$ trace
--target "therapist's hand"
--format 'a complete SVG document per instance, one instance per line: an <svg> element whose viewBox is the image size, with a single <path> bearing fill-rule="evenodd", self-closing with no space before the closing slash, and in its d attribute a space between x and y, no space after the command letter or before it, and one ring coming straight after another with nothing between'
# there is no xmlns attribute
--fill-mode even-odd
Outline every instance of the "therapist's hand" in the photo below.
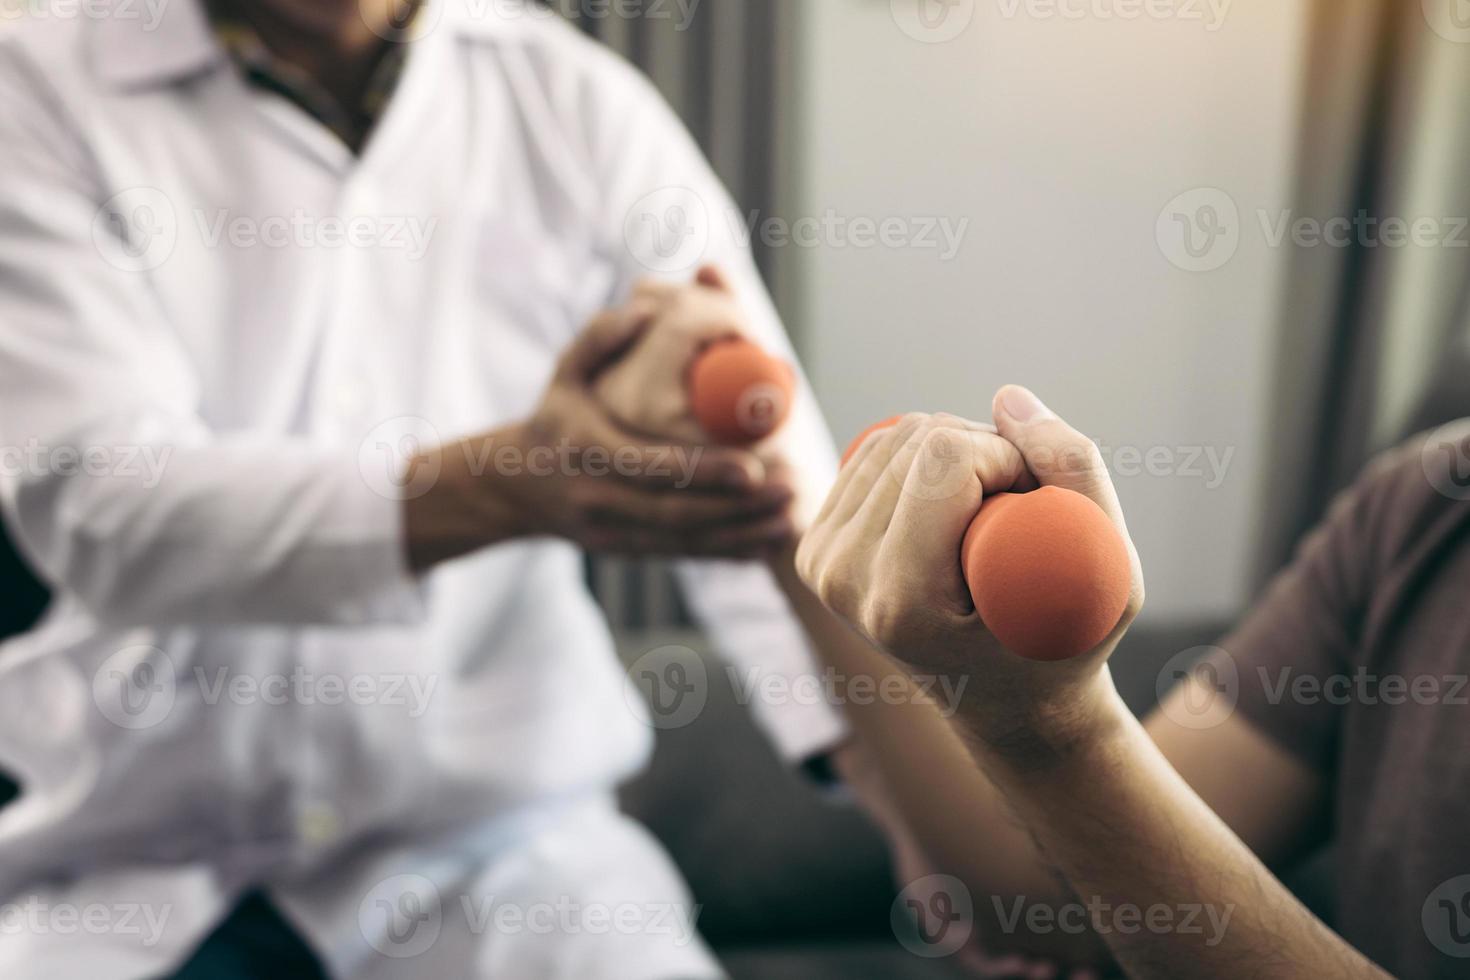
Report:
<svg viewBox="0 0 1470 980"><path fill-rule="evenodd" d="M409 562L417 571L498 542L531 535L568 538L590 551L638 555L738 558L765 557L791 541L790 489L767 480L762 460L748 452L653 437L621 426L592 393L599 378L623 357L650 326L650 306L632 306L600 315L565 353L535 413L520 424L431 450L419 463L441 474L431 491L404 504Z"/></svg>
<svg viewBox="0 0 1470 980"><path fill-rule="evenodd" d="M749 335L747 318L726 278L716 267L703 267L690 284L678 284L648 278L636 284L623 312L648 320L648 327L625 357L602 374L595 385L596 395L609 414L628 430L697 445L708 439L693 415L687 392L689 370L701 351L720 340Z"/></svg>
<svg viewBox="0 0 1470 980"><path fill-rule="evenodd" d="M648 326L629 353L600 377L594 389L599 401L622 426L651 437L698 444L709 440L693 415L688 392L689 371L699 354L713 343L733 337L755 338L733 285L717 266L705 266L686 285L647 279L636 286L625 310L629 315L648 318ZM813 522L827 490L826 480L803 466L790 424L749 449L761 460L767 483L789 487L792 501L788 513L798 536Z"/></svg>
<svg viewBox="0 0 1470 980"><path fill-rule="evenodd" d="M985 495L1052 485L1084 493L1103 508L1127 541L1127 527L1097 446L1047 409L1027 390L1009 386L996 395L994 428L946 416L908 416L897 426L870 436L844 468L814 527L803 539L797 557L799 572L824 603L912 671L969 676L964 712L975 736L1000 741L1046 735L1083 724L1107 703L1112 687L1105 663L1143 603L1143 578L1132 544L1133 589L1126 612L1110 638L1088 655L1062 663L1037 663L1004 651L977 616L959 561L962 540Z"/></svg>

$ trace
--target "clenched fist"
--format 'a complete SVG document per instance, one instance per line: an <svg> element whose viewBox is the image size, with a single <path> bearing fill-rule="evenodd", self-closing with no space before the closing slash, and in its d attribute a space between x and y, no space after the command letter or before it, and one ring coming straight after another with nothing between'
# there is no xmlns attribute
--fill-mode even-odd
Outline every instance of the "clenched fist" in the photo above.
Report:
<svg viewBox="0 0 1470 980"><path fill-rule="evenodd" d="M1114 490L1096 445L1057 417L1024 388L1009 387L996 395L993 427L948 416L909 415L894 426L868 435L851 458L797 554L798 571L824 603L911 671L968 675L981 737L1010 738L1033 726L1062 723L1110 686L1105 662L1143 604L1143 579L1135 548L1128 544L1133 583L1128 605L1114 632L1095 651L1071 661L1039 664L1005 651L977 615L959 558L964 536L986 496L1052 485L1080 493L1097 503L1127 541L1127 528Z"/></svg>
<svg viewBox="0 0 1470 980"><path fill-rule="evenodd" d="M684 444L711 445L711 437L698 423L691 400L690 370L700 355L713 345L738 337L758 343L738 298L724 275L715 267L705 267L689 285L648 280L638 284L620 315L642 320L646 325L631 350L600 376L593 390L598 401L620 426L651 439L676 441ZM761 463L760 479L767 487L783 487L792 501L788 511L795 534L800 534L813 520L827 489L800 457L788 429L780 429L748 448Z"/></svg>

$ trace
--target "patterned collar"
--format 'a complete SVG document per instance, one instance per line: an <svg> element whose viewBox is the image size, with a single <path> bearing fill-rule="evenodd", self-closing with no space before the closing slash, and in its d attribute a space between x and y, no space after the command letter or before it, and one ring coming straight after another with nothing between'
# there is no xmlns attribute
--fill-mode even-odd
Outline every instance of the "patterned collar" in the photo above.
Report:
<svg viewBox="0 0 1470 980"><path fill-rule="evenodd" d="M408 57L409 43L385 42L382 53L357 104L345 105L306 71L281 58L269 49L253 26L240 16L232 4L212 0L206 5L212 30L218 43L249 84L287 99L332 131L355 152L360 152L376 123L380 120L401 77Z"/></svg>

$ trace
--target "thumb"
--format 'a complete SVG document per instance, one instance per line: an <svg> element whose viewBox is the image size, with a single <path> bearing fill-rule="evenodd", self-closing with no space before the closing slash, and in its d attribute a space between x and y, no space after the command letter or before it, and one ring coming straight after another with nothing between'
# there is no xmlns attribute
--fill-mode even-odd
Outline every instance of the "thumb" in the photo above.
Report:
<svg viewBox="0 0 1470 980"><path fill-rule="evenodd" d="M1041 486L1054 486L1083 494L1097 503L1120 528L1124 527L1121 508L1100 451L1093 441L1069 425L1044 405L1036 395L1024 387L1009 385L998 391L993 404L993 415L999 434L1018 449L1028 468Z"/></svg>
<svg viewBox="0 0 1470 980"><path fill-rule="evenodd" d="M596 316L563 354L558 365L557 375L558 381L582 384L589 382L628 351L644 333L652 321L652 311L648 304L635 301L620 309L604 311Z"/></svg>

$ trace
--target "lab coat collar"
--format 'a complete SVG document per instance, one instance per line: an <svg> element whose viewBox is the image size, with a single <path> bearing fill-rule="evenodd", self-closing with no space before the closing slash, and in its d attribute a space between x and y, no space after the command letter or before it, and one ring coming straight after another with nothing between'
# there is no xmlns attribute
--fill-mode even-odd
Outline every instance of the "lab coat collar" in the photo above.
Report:
<svg viewBox="0 0 1470 980"><path fill-rule="evenodd" d="M108 12L96 20L92 37L92 56L98 78L107 84L122 88L142 88L174 82L194 75L225 61L225 55L215 41L200 0L165 0L156 23L137 14L142 5L136 0L107 0Z"/></svg>
<svg viewBox="0 0 1470 980"><path fill-rule="evenodd" d="M119 88L145 88L178 82L224 63L227 59L212 33L202 0L164 0L156 23L138 14L140 0L106 0L110 14L98 19L92 56L100 79ZM459 35L481 38L503 35L538 18L555 17L555 11L545 10L523 0L426 0L426 8L417 15L424 20L422 29L414 32L417 39L442 27Z"/></svg>

